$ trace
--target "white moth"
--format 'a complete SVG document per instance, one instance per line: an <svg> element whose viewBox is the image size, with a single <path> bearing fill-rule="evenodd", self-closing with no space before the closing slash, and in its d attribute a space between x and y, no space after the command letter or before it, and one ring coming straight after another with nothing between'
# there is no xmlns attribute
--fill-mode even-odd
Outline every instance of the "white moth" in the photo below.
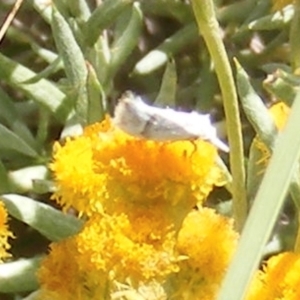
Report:
<svg viewBox="0 0 300 300"><path fill-rule="evenodd" d="M143 102L141 98L134 95L130 92L126 92L121 98L115 109L113 124L123 131L133 136L152 140L161 141L191 140L200 139L207 140L220 149L226 152L230 152L228 146L217 137L216 129L212 126L209 115L202 115L195 112L188 113L186 112L181 112L168 108L161 108L150 106Z"/></svg>

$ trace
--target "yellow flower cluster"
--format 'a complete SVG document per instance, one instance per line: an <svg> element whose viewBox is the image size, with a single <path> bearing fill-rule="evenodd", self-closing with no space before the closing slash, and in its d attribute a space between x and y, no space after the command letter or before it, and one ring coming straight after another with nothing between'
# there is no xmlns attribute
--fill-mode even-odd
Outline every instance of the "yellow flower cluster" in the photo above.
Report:
<svg viewBox="0 0 300 300"><path fill-rule="evenodd" d="M75 139L68 139L64 145L55 144L54 161L50 167L54 173L57 189L54 198L67 209L73 207L85 214L89 215L94 212L102 212L105 205L105 211L114 202L140 202L151 205L158 203L164 203L176 205L180 202L190 201L190 208L197 204L201 204L212 189L213 185L223 185L224 181L219 168L215 165L216 149L211 145L203 141L182 141L167 143L142 140L132 137L111 126L109 118L101 123L97 123L86 128L82 136Z"/></svg>
<svg viewBox="0 0 300 300"><path fill-rule="evenodd" d="M41 298L66 299L192 299L213 299L236 246L237 234L233 229L232 221L215 213L214 210L200 207L214 186L225 184L223 173L216 164L217 152L214 146L204 141L180 141L169 143L158 142L131 137L111 125L110 119L101 122L87 127L82 136L66 140L64 145L56 144L51 168L53 172L57 189L53 197L64 209L75 208L83 216L88 219L80 233L52 246L49 256L44 260L38 275L43 292Z"/></svg>
<svg viewBox="0 0 300 300"><path fill-rule="evenodd" d="M285 252L270 258L265 265L262 271L258 271L253 281L248 295L246 300L267 300L271 299L292 300L296 300L300 299L300 279L299 275L300 265L300 258L299 254L294 253L290 252Z"/></svg>
<svg viewBox="0 0 300 300"><path fill-rule="evenodd" d="M4 262L3 261L11 256L7 251L10 247L9 243L8 242L8 238L12 238L14 236L13 235L8 229L7 225L7 221L8 217L7 212L2 202L0 200L0 262Z"/></svg>
<svg viewBox="0 0 300 300"><path fill-rule="evenodd" d="M276 127L279 131L283 130L290 112L290 108L283 102L279 102L270 107L269 112L274 122ZM264 170L270 158L271 154L268 148L261 140L257 135L253 140L253 144L255 148L259 151L258 156L258 164L259 164L263 163L262 168Z"/></svg>
<svg viewBox="0 0 300 300"><path fill-rule="evenodd" d="M177 248L180 254L189 258L180 262L180 271L176 276L174 281L179 293L183 298L179 297L177 299L192 299L199 300L206 299L210 300L215 299L220 287L219 285L228 266L230 259L235 251L238 238L238 234L232 230L233 226L233 220L219 215L212 209L204 208L199 208L199 210L190 212L185 219L182 227L178 234Z"/></svg>

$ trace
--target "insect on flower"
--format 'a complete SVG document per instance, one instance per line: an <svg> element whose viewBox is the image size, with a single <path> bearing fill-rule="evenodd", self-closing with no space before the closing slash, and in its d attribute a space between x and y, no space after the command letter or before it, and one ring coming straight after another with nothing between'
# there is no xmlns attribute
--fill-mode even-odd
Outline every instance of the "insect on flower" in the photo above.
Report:
<svg viewBox="0 0 300 300"><path fill-rule="evenodd" d="M113 123L119 128L130 135L142 138L159 141L193 140L197 139L201 139L209 141L218 148L225 152L229 152L228 146L217 137L216 129L212 126L209 115L202 115L196 112L186 113L188 112L180 112L170 108L160 108L148 105L143 102L141 98L128 91L120 98L115 110Z"/></svg>

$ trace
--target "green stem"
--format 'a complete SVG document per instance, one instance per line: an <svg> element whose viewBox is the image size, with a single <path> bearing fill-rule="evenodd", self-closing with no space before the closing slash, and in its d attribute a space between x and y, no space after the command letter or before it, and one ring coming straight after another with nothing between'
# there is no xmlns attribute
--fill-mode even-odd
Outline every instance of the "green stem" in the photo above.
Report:
<svg viewBox="0 0 300 300"><path fill-rule="evenodd" d="M245 174L243 148L243 144L241 130L241 125L238 107L238 103L236 91L231 68L229 62L220 34L219 26L216 17L212 0L192 0L193 9L199 29L199 32L202 34L214 63L216 70L223 97L225 113L226 115L228 136L230 147L230 163L233 180L232 185L233 207L233 214L235 219L237 230L241 230L245 221L247 212L247 208L245 184Z"/></svg>
<svg viewBox="0 0 300 300"><path fill-rule="evenodd" d="M299 37L300 19L300 0L294 0L294 7L295 11L293 19L291 25L290 31L291 63L294 72L300 67L300 41ZM299 182L298 178L295 178L292 183L290 189L292 192L293 200L295 201L296 207L298 211L298 223L297 236L295 241L294 250L296 253L300 253L300 227L299 222L300 218L299 187Z"/></svg>
<svg viewBox="0 0 300 300"><path fill-rule="evenodd" d="M300 67L300 41L299 37L300 19L300 0L296 0L295 2L294 0L294 7L295 11L290 30L290 35L291 59L291 63L294 71Z"/></svg>

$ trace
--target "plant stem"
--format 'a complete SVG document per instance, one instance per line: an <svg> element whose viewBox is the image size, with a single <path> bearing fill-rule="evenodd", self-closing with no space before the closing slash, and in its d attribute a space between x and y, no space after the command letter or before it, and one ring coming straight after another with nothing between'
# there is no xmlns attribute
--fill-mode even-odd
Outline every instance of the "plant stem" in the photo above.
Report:
<svg viewBox="0 0 300 300"><path fill-rule="evenodd" d="M290 34L291 60L291 64L293 68L294 71L299 68L300 68L300 41L299 37L300 17L300 0L295 0L294 3L294 7L295 11L290 30Z"/></svg>
<svg viewBox="0 0 300 300"><path fill-rule="evenodd" d="M240 117L239 115L237 95L232 72L230 65L220 34L220 29L216 18L213 1L211 0L192 0L193 8L199 30L203 37L209 50L211 56L214 63L218 79L223 96L224 106L227 122L227 129L230 148L230 164L233 180L232 185L233 207L233 214L236 224L237 230L241 231L247 215L247 208L245 184L245 174L243 148Z"/></svg>

